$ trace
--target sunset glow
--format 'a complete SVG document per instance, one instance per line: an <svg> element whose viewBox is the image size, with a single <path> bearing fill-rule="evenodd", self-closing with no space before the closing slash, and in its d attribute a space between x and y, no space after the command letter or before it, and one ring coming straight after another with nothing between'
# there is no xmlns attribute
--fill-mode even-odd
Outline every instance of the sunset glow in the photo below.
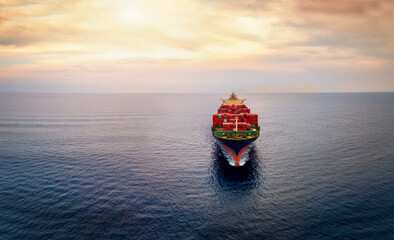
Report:
<svg viewBox="0 0 394 240"><path fill-rule="evenodd" d="M112 1L85 0L77 1L28 1L10 0L0 2L0 91L79 92L223 92L232 90L266 92L355 91L394 91L394 30L394 1L382 0L325 1L321 0L277 1L257 1L253 0L237 1L176 0Z"/></svg>

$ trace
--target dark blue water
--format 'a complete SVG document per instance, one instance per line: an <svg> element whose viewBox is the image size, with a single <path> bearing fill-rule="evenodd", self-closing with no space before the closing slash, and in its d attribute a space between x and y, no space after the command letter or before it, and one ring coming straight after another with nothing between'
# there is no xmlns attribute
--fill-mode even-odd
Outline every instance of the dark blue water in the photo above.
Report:
<svg viewBox="0 0 394 240"><path fill-rule="evenodd" d="M82 94L4 94L0 95L0 239L394 239L394 93L326 94L272 94L239 96L248 98L246 104L258 115L262 125L261 137L249 148L246 166L239 168L230 167L220 148L210 135L211 117L220 104L219 99L224 95L144 94L106 95Z"/></svg>

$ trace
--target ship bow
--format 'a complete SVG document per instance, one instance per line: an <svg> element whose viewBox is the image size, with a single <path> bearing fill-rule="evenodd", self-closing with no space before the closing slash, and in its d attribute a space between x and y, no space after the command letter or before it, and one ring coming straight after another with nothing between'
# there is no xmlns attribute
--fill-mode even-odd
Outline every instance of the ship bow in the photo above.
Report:
<svg viewBox="0 0 394 240"><path fill-rule="evenodd" d="M250 144L257 139L255 138L239 140L226 139L215 137L220 144L229 152L233 159L235 163L235 166L240 166L240 161L242 154L249 144Z"/></svg>

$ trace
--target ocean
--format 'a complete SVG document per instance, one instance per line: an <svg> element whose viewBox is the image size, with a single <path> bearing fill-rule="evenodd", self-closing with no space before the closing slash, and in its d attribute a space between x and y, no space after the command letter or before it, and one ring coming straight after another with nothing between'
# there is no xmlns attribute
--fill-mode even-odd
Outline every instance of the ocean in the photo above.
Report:
<svg viewBox="0 0 394 240"><path fill-rule="evenodd" d="M259 115L262 135L248 148L244 167L230 167L225 154L211 135L212 116L220 105L219 98L229 97L222 94L70 94L0 93L0 239L193 239L394 239L394 93L319 93L297 94L238 94L242 98L247 98L246 105Z"/></svg>

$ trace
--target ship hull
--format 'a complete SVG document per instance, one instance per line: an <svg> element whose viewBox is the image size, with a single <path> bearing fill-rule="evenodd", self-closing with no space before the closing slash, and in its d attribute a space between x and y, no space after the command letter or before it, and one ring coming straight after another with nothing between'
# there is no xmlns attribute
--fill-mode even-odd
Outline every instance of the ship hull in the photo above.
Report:
<svg viewBox="0 0 394 240"><path fill-rule="evenodd" d="M249 145L257 139L257 137L255 138L240 140L235 140L219 138L215 136L214 136L217 141L227 150L233 159L235 163L235 166L240 166L240 161L242 154Z"/></svg>

